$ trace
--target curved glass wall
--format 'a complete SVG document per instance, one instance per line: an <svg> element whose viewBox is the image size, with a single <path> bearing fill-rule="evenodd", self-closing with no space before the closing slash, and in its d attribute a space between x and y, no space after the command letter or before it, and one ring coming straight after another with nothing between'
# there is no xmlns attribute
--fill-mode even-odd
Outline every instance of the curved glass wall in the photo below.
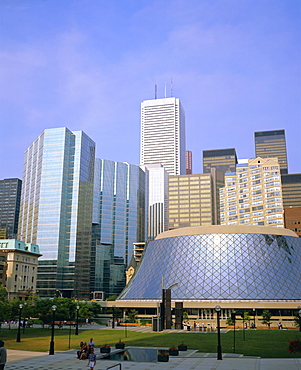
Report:
<svg viewBox="0 0 301 370"><path fill-rule="evenodd" d="M120 295L118 299L161 299L162 289L162 277L164 277L165 289L174 284L178 282L178 286L172 289L172 299L190 300L209 299L224 299L285 300L300 299L301 293L301 281L300 277L301 265L301 239L296 237L279 235L255 234L207 234L182 236L160 239L150 242L144 254L138 270L128 285Z"/></svg>

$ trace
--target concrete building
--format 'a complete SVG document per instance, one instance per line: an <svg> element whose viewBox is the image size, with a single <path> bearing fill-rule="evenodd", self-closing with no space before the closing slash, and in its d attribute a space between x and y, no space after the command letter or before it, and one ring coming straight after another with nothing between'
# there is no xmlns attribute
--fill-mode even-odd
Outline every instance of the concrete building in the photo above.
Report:
<svg viewBox="0 0 301 370"><path fill-rule="evenodd" d="M216 189L216 172L215 168L211 168L211 173L173 176L169 176L168 194L169 196L168 205L168 209L169 221L168 219L169 230L181 227L212 225L217 224L217 212Z"/></svg>
<svg viewBox="0 0 301 370"><path fill-rule="evenodd" d="M282 188L283 204L285 208L294 207L301 207L301 174L283 174L281 176Z"/></svg>
<svg viewBox="0 0 301 370"><path fill-rule="evenodd" d="M66 128L56 128L45 130L25 151L19 227L18 233L22 241L39 245L41 251L43 255L39 262L37 288L41 296L54 296L58 290L65 296L69 297L73 296L81 299L90 297L90 254L92 223L93 184L94 176L95 144L83 131L71 131Z"/></svg>
<svg viewBox="0 0 301 370"><path fill-rule="evenodd" d="M22 183L21 179L15 178L6 179L0 180L0 237L3 239L12 239L17 237L18 226L18 222L20 207L20 202Z"/></svg>
<svg viewBox="0 0 301 370"><path fill-rule="evenodd" d="M146 100L141 103L141 142L140 165L162 164L170 175L176 175L185 174L185 115L184 110L178 98L173 97L161 99Z"/></svg>
<svg viewBox="0 0 301 370"><path fill-rule="evenodd" d="M103 291L106 297L113 295L118 295L125 286L125 271L130 261L133 254L133 245L137 242L145 242L147 230L147 191L146 174L139 166L123 163L100 159L96 159L95 164L94 186L93 209L93 229L91 259L91 291Z"/></svg>
<svg viewBox="0 0 301 370"><path fill-rule="evenodd" d="M192 151L186 150L186 174L192 174Z"/></svg>
<svg viewBox="0 0 301 370"><path fill-rule="evenodd" d="M285 130L274 130L270 131L254 132L255 146L255 156L263 158L277 158L280 166L280 170L281 174L288 174L288 166L287 155L285 134Z"/></svg>
<svg viewBox="0 0 301 370"><path fill-rule="evenodd" d="M152 164L154 165L139 166L145 171L146 175L148 190L147 188L148 198L148 240L152 240L159 234L164 231L168 230L168 173L162 164Z"/></svg>
<svg viewBox="0 0 301 370"><path fill-rule="evenodd" d="M9 298L26 298L36 293L38 262L38 258L41 256L38 245L27 243L14 239L2 239L0 242L0 256L5 258L6 266L6 273L5 271L6 279L5 286L7 290Z"/></svg>
<svg viewBox="0 0 301 370"><path fill-rule="evenodd" d="M210 173L211 168L215 168L219 172L223 173L230 172L234 172L236 167L237 162L237 158L236 151L233 147L228 149L206 150L203 151L203 173Z"/></svg>
<svg viewBox="0 0 301 370"><path fill-rule="evenodd" d="M249 159L248 162L237 165L235 172L225 174L225 187L220 189L220 219L222 225L263 225L280 227L284 227L282 194L280 168L277 158L271 158L263 159L259 157L254 159Z"/></svg>

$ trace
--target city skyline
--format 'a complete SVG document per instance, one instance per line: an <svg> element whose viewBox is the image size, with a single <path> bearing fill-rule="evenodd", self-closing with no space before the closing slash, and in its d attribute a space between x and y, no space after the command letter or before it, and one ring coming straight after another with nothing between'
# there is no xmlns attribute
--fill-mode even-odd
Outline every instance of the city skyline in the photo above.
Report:
<svg viewBox="0 0 301 370"><path fill-rule="evenodd" d="M284 129L286 134L289 173L301 173L299 142L301 121L300 18L301 3L297 0L281 1L220 1L192 0L188 8L186 1L166 2L159 0L135 2L130 1L106 3L82 0L65 3L55 1L31 2L27 0L4 1L0 5L0 40L1 44L0 75L0 134L3 139L0 150L1 166L0 178L22 178L23 156L26 149L46 128L67 127L86 132L96 143L96 158L139 164L140 140L140 105L143 100L155 98L155 84L158 98L174 96L181 99L186 115L186 149L193 152L193 173L202 173L202 150L236 148L238 158L254 158L254 132Z"/></svg>

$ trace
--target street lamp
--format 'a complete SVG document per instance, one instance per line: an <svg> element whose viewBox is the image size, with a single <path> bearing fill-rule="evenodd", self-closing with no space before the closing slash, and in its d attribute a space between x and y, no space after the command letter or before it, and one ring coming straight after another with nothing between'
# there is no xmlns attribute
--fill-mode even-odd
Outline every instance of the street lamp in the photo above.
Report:
<svg viewBox="0 0 301 370"><path fill-rule="evenodd" d="M51 340L50 344L49 355L54 355L54 326L55 316L55 312L57 308L56 304L51 307L52 311L52 325Z"/></svg>
<svg viewBox="0 0 301 370"><path fill-rule="evenodd" d="M218 337L217 354L217 360L222 360L222 350L221 345L220 328L220 316L221 308L218 304L216 307L215 305L215 310L217 314L217 325Z"/></svg>
<svg viewBox="0 0 301 370"><path fill-rule="evenodd" d="M256 321L255 323L256 315L256 310L254 307L253 309L254 323L254 330L256 327Z"/></svg>
<svg viewBox="0 0 301 370"><path fill-rule="evenodd" d="M78 327L79 321L78 323L79 312L80 306L77 305L76 308L76 326L75 335L78 335Z"/></svg>
<svg viewBox="0 0 301 370"><path fill-rule="evenodd" d="M21 342L21 314L23 306L23 304L19 304L19 316L18 329L16 342Z"/></svg>
<svg viewBox="0 0 301 370"><path fill-rule="evenodd" d="M301 308L298 312L299 316L299 330L301 333Z"/></svg>
<svg viewBox="0 0 301 370"><path fill-rule="evenodd" d="M112 306L112 329L116 328L115 327L115 316L114 318L115 308L117 306L113 305Z"/></svg>

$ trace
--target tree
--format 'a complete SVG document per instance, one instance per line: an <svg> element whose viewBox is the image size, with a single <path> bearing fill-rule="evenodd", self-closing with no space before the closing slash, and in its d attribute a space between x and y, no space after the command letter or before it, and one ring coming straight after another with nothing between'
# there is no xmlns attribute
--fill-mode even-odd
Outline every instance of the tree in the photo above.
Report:
<svg viewBox="0 0 301 370"><path fill-rule="evenodd" d="M6 299L7 295L8 294L6 288L2 285L4 284L0 284L0 301L4 301Z"/></svg>
<svg viewBox="0 0 301 370"><path fill-rule="evenodd" d="M105 300L108 301L115 301L116 300L118 296L116 295L112 295L110 296Z"/></svg>
<svg viewBox="0 0 301 370"><path fill-rule="evenodd" d="M264 312L263 310L262 319L263 319L262 322L263 324L268 326L269 330L270 329L271 319L272 315L270 311L269 310L265 310Z"/></svg>
<svg viewBox="0 0 301 370"><path fill-rule="evenodd" d="M138 311L134 309L133 309L129 311L127 316L128 318L128 322L133 323L137 322L138 315Z"/></svg>
<svg viewBox="0 0 301 370"><path fill-rule="evenodd" d="M183 313L183 319L184 323L189 323L189 316L187 312L185 310Z"/></svg>

